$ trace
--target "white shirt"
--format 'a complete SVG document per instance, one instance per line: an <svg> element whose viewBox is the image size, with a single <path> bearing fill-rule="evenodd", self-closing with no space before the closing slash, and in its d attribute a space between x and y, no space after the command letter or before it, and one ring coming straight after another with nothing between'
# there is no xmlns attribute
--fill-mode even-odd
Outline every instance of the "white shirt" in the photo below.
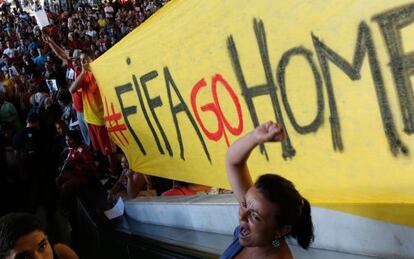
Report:
<svg viewBox="0 0 414 259"><path fill-rule="evenodd" d="M106 18L112 18L114 12L114 8L113 10L112 6L106 6L104 9L105 15L106 13Z"/></svg>
<svg viewBox="0 0 414 259"><path fill-rule="evenodd" d="M3 54L5 54L10 58L14 58L15 56L16 49L12 48L6 48L3 52Z"/></svg>

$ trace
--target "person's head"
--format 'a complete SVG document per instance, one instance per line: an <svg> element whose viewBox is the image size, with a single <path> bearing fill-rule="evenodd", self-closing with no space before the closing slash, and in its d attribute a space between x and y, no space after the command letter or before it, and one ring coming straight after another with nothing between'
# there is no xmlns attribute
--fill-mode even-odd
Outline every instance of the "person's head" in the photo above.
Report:
<svg viewBox="0 0 414 259"><path fill-rule="evenodd" d="M59 120L55 122L55 128L57 133L61 136L65 136L68 130L68 128L66 124L63 120Z"/></svg>
<svg viewBox="0 0 414 259"><path fill-rule="evenodd" d="M42 228L40 223L33 215L25 213L11 213L0 218L0 258L5 259L29 258L52 259L53 255L52 249L47 237Z"/></svg>
<svg viewBox="0 0 414 259"><path fill-rule="evenodd" d="M80 132L75 130L69 130L66 135L66 139L67 145L71 148L76 148L81 145L82 141L82 138Z"/></svg>
<svg viewBox="0 0 414 259"><path fill-rule="evenodd" d="M88 64L92 62L93 61L91 57L85 53L82 53L80 56L81 65L82 64Z"/></svg>
<svg viewBox="0 0 414 259"><path fill-rule="evenodd" d="M241 204L239 213L241 230L239 238L240 242L243 246L264 246L272 244L272 240L281 239L287 236L294 237L303 248L308 248L313 239L313 226L311 218L311 211L309 202L299 194L292 182L280 176L272 174L267 174L259 177L255 184L249 189L245 196L244 203Z"/></svg>
<svg viewBox="0 0 414 259"><path fill-rule="evenodd" d="M13 48L13 46L14 46L12 41L8 40L6 43L6 46L9 48Z"/></svg>
<svg viewBox="0 0 414 259"><path fill-rule="evenodd" d="M26 54L24 54L22 58L24 63L27 65L30 63L30 57Z"/></svg>
<svg viewBox="0 0 414 259"><path fill-rule="evenodd" d="M121 158L121 165L122 169L128 169L129 167L129 165L125 155L122 155Z"/></svg>

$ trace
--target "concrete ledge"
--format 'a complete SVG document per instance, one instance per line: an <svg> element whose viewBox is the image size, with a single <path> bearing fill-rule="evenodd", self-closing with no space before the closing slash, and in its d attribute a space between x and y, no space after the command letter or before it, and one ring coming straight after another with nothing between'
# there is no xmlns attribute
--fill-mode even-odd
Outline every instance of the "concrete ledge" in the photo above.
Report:
<svg viewBox="0 0 414 259"><path fill-rule="evenodd" d="M176 227L187 229L223 234L232 235L235 227L238 223L238 204L232 195L202 195L204 196L159 197L139 198L125 202L126 214L132 218L140 222L152 224Z"/></svg>
<svg viewBox="0 0 414 259"><path fill-rule="evenodd" d="M315 241L311 247L346 253L373 256L384 258L414 258L414 228L379 221L321 208L313 207L312 214L315 227ZM207 195L205 196L156 197L139 198L125 202L126 214L137 221L145 223L223 234L232 235L234 229L238 222L238 204L233 195Z"/></svg>

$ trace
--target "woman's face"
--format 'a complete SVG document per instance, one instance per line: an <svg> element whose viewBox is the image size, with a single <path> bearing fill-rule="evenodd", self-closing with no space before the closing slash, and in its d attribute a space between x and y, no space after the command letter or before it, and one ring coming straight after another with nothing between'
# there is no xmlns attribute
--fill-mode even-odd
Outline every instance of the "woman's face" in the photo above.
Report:
<svg viewBox="0 0 414 259"><path fill-rule="evenodd" d="M240 222L240 228L239 241L241 245L245 247L260 246L266 246L271 245L273 240L280 237L277 230L277 223L275 218L276 212L276 206L265 198L255 186L252 186L246 194L244 200L240 206L239 214Z"/></svg>
<svg viewBox="0 0 414 259"><path fill-rule="evenodd" d="M59 135L64 136L66 130L62 124L58 123L55 124L56 131Z"/></svg>
<svg viewBox="0 0 414 259"><path fill-rule="evenodd" d="M122 169L128 169L129 167L129 165L127 159L123 156L122 155L121 161L121 165Z"/></svg>
<svg viewBox="0 0 414 259"><path fill-rule="evenodd" d="M30 233L19 238L16 243L14 247L7 258L8 259L32 258L41 259L53 259L53 254L52 249L50 244L48 241L47 236L41 231L37 230Z"/></svg>

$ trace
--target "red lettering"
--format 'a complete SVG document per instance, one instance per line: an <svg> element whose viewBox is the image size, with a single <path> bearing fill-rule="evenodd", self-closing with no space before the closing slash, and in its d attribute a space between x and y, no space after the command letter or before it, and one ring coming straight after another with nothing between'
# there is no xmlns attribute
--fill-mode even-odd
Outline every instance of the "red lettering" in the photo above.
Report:
<svg viewBox="0 0 414 259"><path fill-rule="evenodd" d="M230 145L226 131L223 129L225 128L233 135L240 135L243 130L243 120L241 106L239 100L237 96L227 81L219 74L217 74L212 77L211 89L213 97L213 102L210 102L200 107L201 111L206 112L212 112L216 118L217 122L217 131L213 132L209 131L205 126L201 118L197 108L197 95L201 89L207 87L206 82L204 78L198 81L194 86L191 93L191 105L197 121L207 138L214 141L218 141L224 136L227 146ZM219 84L223 86L231 98L235 107L237 113L238 123L236 127L233 127L225 116L221 108L218 94L217 89Z"/></svg>
<svg viewBox="0 0 414 259"><path fill-rule="evenodd" d="M206 87L207 85L204 78L202 79L196 83L192 90L191 95L191 103L196 119L202 130L207 137L208 138L212 140L217 141L220 139L223 134L223 128L222 123L220 123L219 115L216 107L214 103L209 103L202 106L201 107L201 111L206 112L210 111L214 114L217 119L217 122L218 128L216 132L212 132L207 129L202 121L198 111L197 108L197 103L196 101L198 93L200 89Z"/></svg>

